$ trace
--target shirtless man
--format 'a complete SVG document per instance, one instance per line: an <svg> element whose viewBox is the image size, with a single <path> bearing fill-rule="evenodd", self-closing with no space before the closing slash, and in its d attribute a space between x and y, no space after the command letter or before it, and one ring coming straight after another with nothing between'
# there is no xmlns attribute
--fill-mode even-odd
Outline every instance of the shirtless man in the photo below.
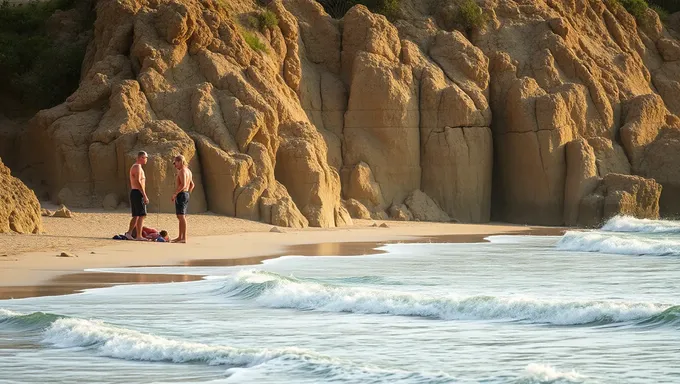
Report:
<svg viewBox="0 0 680 384"><path fill-rule="evenodd" d="M148 156L146 152L140 151L137 156L136 161L131 168L129 174L131 190L130 193L130 203L132 214L128 232L125 234L127 238L142 241L147 240L142 236L143 222L146 215L147 215L146 206L149 202L145 189L145 173L142 166L148 163ZM132 231L136 227L136 237L132 238Z"/></svg>
<svg viewBox="0 0 680 384"><path fill-rule="evenodd" d="M172 197L172 201L175 203L176 213L179 223L179 234L177 238L172 240L173 243L186 243L187 239L187 228L186 217L190 195L195 186L193 180L192 173L188 168L184 156L179 155L174 158L173 162L176 169L178 170L176 180L176 190Z"/></svg>

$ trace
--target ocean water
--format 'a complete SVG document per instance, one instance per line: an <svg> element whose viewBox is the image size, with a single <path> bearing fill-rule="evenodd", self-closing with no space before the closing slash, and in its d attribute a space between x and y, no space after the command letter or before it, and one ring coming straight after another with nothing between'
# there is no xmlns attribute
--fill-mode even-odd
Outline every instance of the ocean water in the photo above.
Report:
<svg viewBox="0 0 680 384"><path fill-rule="evenodd" d="M393 244L382 247L388 253L357 257L283 257L261 265L241 267L185 267L125 269L130 272L192 274L207 275L202 281L140 286L131 285L92 290L73 295L0 301L0 383L175 383L184 382L243 383L680 383L680 223L616 217L598 231L568 232L563 237L491 236L485 244Z"/></svg>

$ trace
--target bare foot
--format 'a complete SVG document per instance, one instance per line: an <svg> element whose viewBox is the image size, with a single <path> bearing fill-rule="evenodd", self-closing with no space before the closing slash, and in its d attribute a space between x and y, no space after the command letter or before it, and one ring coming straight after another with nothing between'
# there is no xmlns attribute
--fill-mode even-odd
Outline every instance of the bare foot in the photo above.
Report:
<svg viewBox="0 0 680 384"><path fill-rule="evenodd" d="M125 236L128 240L134 240L134 239L130 233L128 231L127 233L126 231Z"/></svg>
<svg viewBox="0 0 680 384"><path fill-rule="evenodd" d="M177 238L170 241L173 243L185 243L187 242L183 239Z"/></svg>
<svg viewBox="0 0 680 384"><path fill-rule="evenodd" d="M149 241L145 238L136 238L133 240L140 241Z"/></svg>

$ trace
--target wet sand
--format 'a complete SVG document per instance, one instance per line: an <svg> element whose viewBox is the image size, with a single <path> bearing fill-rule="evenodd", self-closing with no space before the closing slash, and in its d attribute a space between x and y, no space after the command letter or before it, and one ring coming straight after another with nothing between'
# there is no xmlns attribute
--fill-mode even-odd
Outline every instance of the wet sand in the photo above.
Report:
<svg viewBox="0 0 680 384"><path fill-rule="evenodd" d="M18 299L31 297L64 295L76 293L86 289L100 288L126 284L147 284L192 281L200 280L202 276L190 275L147 274L119 273L84 272L71 274L63 275L51 280L44 284L32 286L16 286L0 287L0 300L11 299Z"/></svg>
<svg viewBox="0 0 680 384"><path fill-rule="evenodd" d="M491 233L457 234L425 236L403 240L371 241L347 241L312 243L288 245L282 251L256 256L232 258L193 259L170 264L142 264L135 267L182 266L232 266L260 264L262 261L288 255L305 256L357 256L384 253L378 248L386 244L399 243L472 243L485 242L484 238L493 235L534 235L557 236L564 234L564 228L535 228L523 231L514 231ZM20 285L0 287L0 300L45 296L63 295L76 293L86 289L99 288L125 284L146 284L179 282L200 280L202 276L192 275L85 272L62 274L41 284L31 285Z"/></svg>

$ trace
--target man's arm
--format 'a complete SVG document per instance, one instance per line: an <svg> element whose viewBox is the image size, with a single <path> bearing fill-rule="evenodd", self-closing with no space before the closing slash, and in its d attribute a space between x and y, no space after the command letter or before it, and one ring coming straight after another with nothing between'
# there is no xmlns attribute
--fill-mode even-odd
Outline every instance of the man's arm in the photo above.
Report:
<svg viewBox="0 0 680 384"><path fill-rule="evenodd" d="M190 181L189 188L189 192L192 193L195 187L195 185L193 181L193 176Z"/></svg>
<svg viewBox="0 0 680 384"><path fill-rule="evenodd" d="M145 188L145 177L142 169L141 168L141 164L136 167L138 168L137 173L137 179L146 204L148 204L149 200L146 193Z"/></svg>

